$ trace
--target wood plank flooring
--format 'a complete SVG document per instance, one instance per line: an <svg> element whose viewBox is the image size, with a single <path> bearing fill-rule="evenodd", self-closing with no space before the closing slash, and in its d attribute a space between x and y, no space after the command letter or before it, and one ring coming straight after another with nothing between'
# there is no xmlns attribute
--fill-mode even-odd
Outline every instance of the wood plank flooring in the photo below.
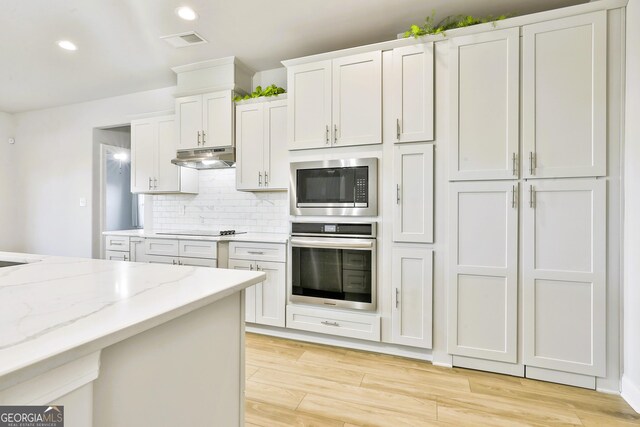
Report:
<svg viewBox="0 0 640 427"><path fill-rule="evenodd" d="M640 416L619 397L573 387L458 368L450 369L415 360L313 344L248 333L246 339L246 426L336 426L343 427L366 426L546 426L574 425L591 427L640 425Z"/></svg>

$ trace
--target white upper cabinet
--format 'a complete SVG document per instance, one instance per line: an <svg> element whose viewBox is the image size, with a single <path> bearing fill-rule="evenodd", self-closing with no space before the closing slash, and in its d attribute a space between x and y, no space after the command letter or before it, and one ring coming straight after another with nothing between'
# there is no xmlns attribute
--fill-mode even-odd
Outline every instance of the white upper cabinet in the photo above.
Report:
<svg viewBox="0 0 640 427"><path fill-rule="evenodd" d="M288 68L287 73L290 106L288 114L288 133L289 149L294 150L330 146L331 140L331 129L332 119L331 112L332 86L331 79L332 67L331 60L301 65Z"/></svg>
<svg viewBox="0 0 640 427"><path fill-rule="evenodd" d="M288 155L286 143L287 121L287 100L278 100L259 103L241 104L236 107L236 138L237 152L236 175L236 189L241 190L285 190L288 186Z"/></svg>
<svg viewBox="0 0 640 427"><path fill-rule="evenodd" d="M215 148L233 146L233 126L234 114L233 91L227 90L200 95L176 98L176 113L179 141L179 149Z"/></svg>
<svg viewBox="0 0 640 427"><path fill-rule="evenodd" d="M198 193L198 179L197 170L182 168L172 164L171 160L176 157L177 139L174 116L163 116L146 119L134 120L131 125L132 169L131 192L136 193Z"/></svg>
<svg viewBox="0 0 640 427"><path fill-rule="evenodd" d="M518 323L518 184L504 181L460 182L450 184L450 217L448 341L448 349L451 354L512 363L517 363Z"/></svg>
<svg viewBox="0 0 640 427"><path fill-rule="evenodd" d="M152 191L153 187L153 178L155 174L156 166L157 145L156 136L156 121L152 119L131 121L131 152L132 156L131 179L131 193L143 193Z"/></svg>
<svg viewBox="0 0 640 427"><path fill-rule="evenodd" d="M382 57L381 50L330 60L288 67L289 106L288 121L288 145L290 150L382 143Z"/></svg>
<svg viewBox="0 0 640 427"><path fill-rule="evenodd" d="M432 313L433 309L432 300L432 275L433 251L422 248L394 248L392 252L392 279L393 283L392 308L392 342L398 344L424 348L432 348Z"/></svg>
<svg viewBox="0 0 640 427"><path fill-rule="evenodd" d="M606 175L606 107L607 15L605 10L521 27L523 39L523 79L522 83L523 157L523 176L542 178L600 176Z"/></svg>
<svg viewBox="0 0 640 427"><path fill-rule="evenodd" d="M430 141L434 139L434 53L433 42L393 49L393 109L396 122L396 142L411 142Z"/></svg>
<svg viewBox="0 0 640 427"><path fill-rule="evenodd" d="M434 159L434 146L430 143L418 144L398 145L394 147L394 174L396 203L395 204L393 226L393 241L400 242L433 243L433 233Z"/></svg>
<svg viewBox="0 0 640 427"><path fill-rule="evenodd" d="M381 50L362 54L345 57L333 60L333 109L332 113L333 121L333 144L338 146L374 144L382 142L382 57Z"/></svg>
<svg viewBox="0 0 640 427"><path fill-rule="evenodd" d="M593 179L530 180L522 194L523 206L523 304L524 360L526 365L593 376L605 376L606 336L606 181Z"/></svg>
<svg viewBox="0 0 640 427"><path fill-rule="evenodd" d="M202 95L202 113L203 117L202 140L201 147L212 148L227 147L233 145L234 108L235 108L232 98L233 91L221 91Z"/></svg>
<svg viewBox="0 0 640 427"><path fill-rule="evenodd" d="M450 110L451 138L449 154L450 159L449 180L518 179L519 127L519 44L519 27L454 38L450 42Z"/></svg>

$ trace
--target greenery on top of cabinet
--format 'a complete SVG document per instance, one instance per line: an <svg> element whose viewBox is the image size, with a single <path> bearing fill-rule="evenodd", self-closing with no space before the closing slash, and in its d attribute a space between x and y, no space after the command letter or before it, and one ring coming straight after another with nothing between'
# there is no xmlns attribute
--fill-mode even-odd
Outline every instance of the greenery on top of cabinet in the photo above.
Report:
<svg viewBox="0 0 640 427"><path fill-rule="evenodd" d="M453 29L460 28L491 22L495 24L496 21L503 20L511 16L507 14L496 16L491 15L484 17L475 17L471 15L452 15L435 24L435 11L433 11L431 16L427 16L423 26L413 25L404 34L405 39L411 36L417 38L420 36L434 34L441 34L445 36L445 31Z"/></svg>
<svg viewBox="0 0 640 427"><path fill-rule="evenodd" d="M285 93L286 91L285 89L274 84L267 86L264 90L261 86L257 86L255 90L250 94L245 95L244 97L238 96L233 97L235 102L249 99L263 97L270 97Z"/></svg>

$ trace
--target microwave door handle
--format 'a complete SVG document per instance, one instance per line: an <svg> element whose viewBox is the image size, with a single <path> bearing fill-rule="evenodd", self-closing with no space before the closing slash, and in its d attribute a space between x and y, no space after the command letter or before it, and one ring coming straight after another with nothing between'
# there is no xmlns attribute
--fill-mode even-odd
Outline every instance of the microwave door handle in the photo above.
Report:
<svg viewBox="0 0 640 427"><path fill-rule="evenodd" d="M292 238L291 241L292 246L298 247L319 248L349 249L373 249L373 242L327 242L320 240L316 240L298 239Z"/></svg>

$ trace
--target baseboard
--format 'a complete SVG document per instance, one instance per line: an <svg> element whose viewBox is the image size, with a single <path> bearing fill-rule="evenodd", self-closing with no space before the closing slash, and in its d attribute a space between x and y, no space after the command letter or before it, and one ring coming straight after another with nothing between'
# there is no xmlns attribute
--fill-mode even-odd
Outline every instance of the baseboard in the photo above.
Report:
<svg viewBox="0 0 640 427"><path fill-rule="evenodd" d="M431 362L433 359L431 350L407 347L391 344L367 341L328 335L311 332L286 329L261 325L251 325L247 324L245 328L246 332L261 334L313 343L379 353Z"/></svg>
<svg viewBox="0 0 640 427"><path fill-rule="evenodd" d="M640 413L640 387L632 382L627 376L623 375L621 382L621 396L636 412Z"/></svg>

